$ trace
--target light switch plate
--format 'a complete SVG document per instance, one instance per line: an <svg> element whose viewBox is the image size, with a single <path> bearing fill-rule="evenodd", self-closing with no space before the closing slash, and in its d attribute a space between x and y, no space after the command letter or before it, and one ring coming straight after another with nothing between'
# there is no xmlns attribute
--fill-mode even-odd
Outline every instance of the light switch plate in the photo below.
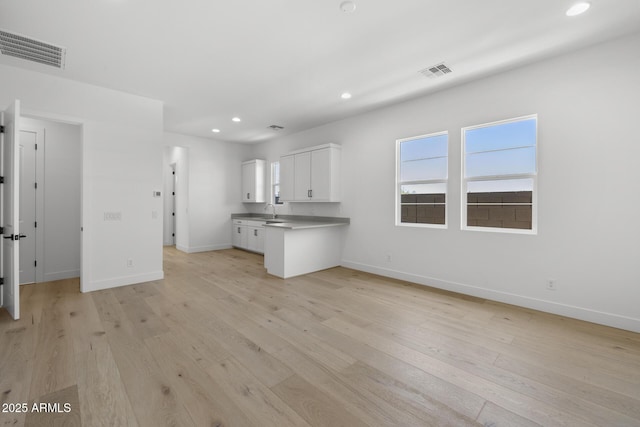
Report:
<svg viewBox="0 0 640 427"><path fill-rule="evenodd" d="M104 212L104 221L121 221L122 219L122 213L120 212Z"/></svg>

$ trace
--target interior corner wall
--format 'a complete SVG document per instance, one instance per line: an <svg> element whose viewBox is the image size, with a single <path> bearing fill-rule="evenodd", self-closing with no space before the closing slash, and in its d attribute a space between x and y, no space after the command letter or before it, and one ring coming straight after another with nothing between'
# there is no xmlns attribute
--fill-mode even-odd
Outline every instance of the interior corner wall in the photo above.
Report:
<svg viewBox="0 0 640 427"><path fill-rule="evenodd" d="M178 209L178 224L186 218L185 228L187 233L176 230L176 245L178 249L188 253L231 248L231 213L246 212L246 208L241 202L241 162L246 159L250 146L166 132L164 136L164 147L178 147L185 150L187 160L182 163L187 170L186 174L177 171L179 181L177 195L184 194L180 182L187 187L187 196L184 209ZM187 180L180 181L183 175Z"/></svg>
<svg viewBox="0 0 640 427"><path fill-rule="evenodd" d="M342 214L351 218L343 253L344 266L472 295L640 332L640 275L637 244L640 239L640 199L636 195L640 176L637 122L640 115L640 33L485 78L433 94L268 142L255 147L254 156L273 159L291 149L330 142L342 144ZM538 235L530 235L461 230L461 127L538 113L539 174L538 189ZM448 229L395 227L395 139L449 130ZM546 290L546 279L556 279L557 291Z"/></svg>
<svg viewBox="0 0 640 427"><path fill-rule="evenodd" d="M46 74L0 65L0 105L9 106L14 99L20 99L23 112L30 116L82 124L82 262L81 291L89 291L153 280L162 278L162 198L153 198L153 191L162 189L162 156L163 104L159 101L82 83ZM120 214L120 220L106 220L106 213Z"/></svg>

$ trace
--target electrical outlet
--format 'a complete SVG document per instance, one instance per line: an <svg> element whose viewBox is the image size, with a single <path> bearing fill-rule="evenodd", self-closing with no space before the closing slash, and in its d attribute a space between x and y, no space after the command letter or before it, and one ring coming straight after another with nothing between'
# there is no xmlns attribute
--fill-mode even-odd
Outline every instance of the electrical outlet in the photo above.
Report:
<svg viewBox="0 0 640 427"><path fill-rule="evenodd" d="M557 280L555 279L547 279L546 284L546 286L547 290L551 290L553 291L557 290Z"/></svg>
<svg viewBox="0 0 640 427"><path fill-rule="evenodd" d="M392 261L392 257L391 253L387 253L386 256L386 258L385 258L387 262L391 262Z"/></svg>
<svg viewBox="0 0 640 427"><path fill-rule="evenodd" d="M129 258L127 261L127 267L133 267L134 264L133 259Z"/></svg>

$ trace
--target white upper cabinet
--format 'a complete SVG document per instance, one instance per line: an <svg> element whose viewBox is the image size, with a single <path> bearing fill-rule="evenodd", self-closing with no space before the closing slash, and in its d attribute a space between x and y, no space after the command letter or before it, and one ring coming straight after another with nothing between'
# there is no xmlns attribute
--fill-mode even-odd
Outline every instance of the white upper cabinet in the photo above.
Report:
<svg viewBox="0 0 640 427"><path fill-rule="evenodd" d="M242 163L242 201L246 203L265 203L265 181L266 161L264 160L256 159L248 161Z"/></svg>
<svg viewBox="0 0 640 427"><path fill-rule="evenodd" d="M294 200L294 185L295 155L288 155L280 158L280 201L290 201Z"/></svg>
<svg viewBox="0 0 640 427"><path fill-rule="evenodd" d="M280 161L280 200L294 202L340 202L339 184L340 178L340 146L333 144L328 144L298 151L282 157Z"/></svg>
<svg viewBox="0 0 640 427"><path fill-rule="evenodd" d="M311 178L311 152L305 152L294 155L295 160L294 163L294 201L302 201L310 199L312 189Z"/></svg>

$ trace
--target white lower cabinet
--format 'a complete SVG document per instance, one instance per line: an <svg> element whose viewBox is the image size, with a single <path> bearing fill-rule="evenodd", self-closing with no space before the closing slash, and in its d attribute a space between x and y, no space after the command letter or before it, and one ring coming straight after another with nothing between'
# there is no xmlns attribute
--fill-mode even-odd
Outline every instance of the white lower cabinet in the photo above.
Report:
<svg viewBox="0 0 640 427"><path fill-rule="evenodd" d="M263 254L264 252L264 221L238 220L237 219L232 221L232 245L235 247Z"/></svg>
<svg viewBox="0 0 640 427"><path fill-rule="evenodd" d="M247 227L248 235L248 241L247 248L248 250L260 253L264 253L264 228L261 226L258 227L252 226Z"/></svg>
<svg viewBox="0 0 640 427"><path fill-rule="evenodd" d="M232 245L236 247L243 248L248 248L248 239L247 228L244 222L246 221L238 220L233 220L232 237Z"/></svg>

